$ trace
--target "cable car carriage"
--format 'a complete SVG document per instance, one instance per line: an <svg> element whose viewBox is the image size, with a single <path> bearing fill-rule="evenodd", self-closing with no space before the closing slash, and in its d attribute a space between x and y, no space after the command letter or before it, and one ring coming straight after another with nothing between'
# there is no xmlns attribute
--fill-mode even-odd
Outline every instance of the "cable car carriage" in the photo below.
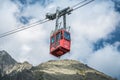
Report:
<svg viewBox="0 0 120 80"><path fill-rule="evenodd" d="M56 19L56 24L55 29L50 37L50 54L55 55L53 56L59 57L65 54L70 51L71 39L69 29L67 31L66 24L66 14L70 14L71 13L67 13L71 11L69 7L64 9L60 11L58 10L60 9L57 9L55 14L47 14L46 17L47 19L52 20ZM63 26L64 27L60 28L58 21L61 16L63 16Z"/></svg>
<svg viewBox="0 0 120 80"><path fill-rule="evenodd" d="M66 53L70 51L70 46L71 42L70 33L64 29L59 29L58 31L53 33L50 38L50 53L55 56L57 57L61 57L60 56L65 54Z"/></svg>

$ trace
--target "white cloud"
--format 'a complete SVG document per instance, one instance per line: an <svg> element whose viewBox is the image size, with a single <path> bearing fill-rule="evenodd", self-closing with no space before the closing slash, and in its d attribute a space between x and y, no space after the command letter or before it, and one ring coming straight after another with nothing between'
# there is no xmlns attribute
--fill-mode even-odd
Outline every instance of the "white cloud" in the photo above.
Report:
<svg viewBox="0 0 120 80"><path fill-rule="evenodd" d="M22 50L26 52L25 53L30 51L31 49L29 46L25 45L23 45Z"/></svg>
<svg viewBox="0 0 120 80"><path fill-rule="evenodd" d="M91 55L88 59L87 62L88 60L88 65L89 65L94 68L101 71L102 72L103 72L116 78L116 77L119 78L120 78L119 75L120 77L120 67L119 69L120 65L120 52L117 51L117 48L118 44L113 45L115 46L110 45L106 45L105 48L101 49L96 52L92 54Z"/></svg>
<svg viewBox="0 0 120 80"><path fill-rule="evenodd" d="M113 7L113 3L109 2L107 2L101 1L103 2L95 3L90 5L80 9L80 10L75 12L75 14L70 18L74 18L69 20L74 20L70 22L72 22L71 25L76 27L77 28L73 28L73 31L78 33L80 33L76 35L82 35L91 41L95 41L99 39L104 38L111 32L115 29L115 25L119 22L117 21L120 21L119 14L114 11Z"/></svg>
<svg viewBox="0 0 120 80"><path fill-rule="evenodd" d="M13 14L17 9L17 7L12 3L8 0L4 0L6 1L0 1L1 2L0 5L0 19L1 17L0 22L0 33L2 33L8 30L13 29L17 26L14 25L16 25L16 21L14 17L14 14ZM10 4L12 5L9 5Z"/></svg>

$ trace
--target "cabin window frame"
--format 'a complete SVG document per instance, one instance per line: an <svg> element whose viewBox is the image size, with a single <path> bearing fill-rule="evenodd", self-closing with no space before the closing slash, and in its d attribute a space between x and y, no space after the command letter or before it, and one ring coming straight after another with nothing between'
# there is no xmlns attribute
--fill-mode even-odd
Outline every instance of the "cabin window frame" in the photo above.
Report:
<svg viewBox="0 0 120 80"><path fill-rule="evenodd" d="M51 38L51 44L55 43L55 37L53 35Z"/></svg>
<svg viewBox="0 0 120 80"><path fill-rule="evenodd" d="M56 42L62 39L62 35L61 32L58 32L56 35Z"/></svg>
<svg viewBox="0 0 120 80"><path fill-rule="evenodd" d="M69 42L71 40L70 33L65 31L64 32L64 39L68 40ZM67 36L67 37L66 38L66 36ZM69 37L68 38L68 36L69 36Z"/></svg>

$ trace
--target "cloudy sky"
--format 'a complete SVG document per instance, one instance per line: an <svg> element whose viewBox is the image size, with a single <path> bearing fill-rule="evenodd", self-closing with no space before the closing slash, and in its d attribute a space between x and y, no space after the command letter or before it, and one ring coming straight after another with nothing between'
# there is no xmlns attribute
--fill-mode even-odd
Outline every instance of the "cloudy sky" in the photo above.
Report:
<svg viewBox="0 0 120 80"><path fill-rule="evenodd" d="M78 60L92 67L113 77L118 78L120 79L120 0L95 0L95 1L73 12L72 13L71 15L67 16L67 26L71 26L71 33L72 41L71 52L61 57L61 59L71 59ZM55 25L55 21L51 21L44 24L38 25L34 27L6 37L2 38L0 38L0 50L5 50L16 60L20 62L28 61L32 64L37 65L40 63L50 60L55 60L59 59L49 54L49 39L51 31L54 29ZM18 28L23 25L26 25L35 21L37 21L45 18L45 14L49 12L50 13L55 12L57 6L59 6L61 10L62 9L66 7L71 6L70 7L78 3L83 0L0 0L0 34L1 34L10 30Z"/></svg>

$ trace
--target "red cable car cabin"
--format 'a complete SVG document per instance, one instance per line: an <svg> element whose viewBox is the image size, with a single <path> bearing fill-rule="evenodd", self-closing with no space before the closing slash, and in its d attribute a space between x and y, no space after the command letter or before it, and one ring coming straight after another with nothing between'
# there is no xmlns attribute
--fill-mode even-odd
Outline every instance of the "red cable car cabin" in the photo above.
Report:
<svg viewBox="0 0 120 80"><path fill-rule="evenodd" d="M70 51L70 47L71 43L70 33L64 29L59 29L58 31L53 33L50 39L50 54L55 55L53 56L59 57Z"/></svg>

